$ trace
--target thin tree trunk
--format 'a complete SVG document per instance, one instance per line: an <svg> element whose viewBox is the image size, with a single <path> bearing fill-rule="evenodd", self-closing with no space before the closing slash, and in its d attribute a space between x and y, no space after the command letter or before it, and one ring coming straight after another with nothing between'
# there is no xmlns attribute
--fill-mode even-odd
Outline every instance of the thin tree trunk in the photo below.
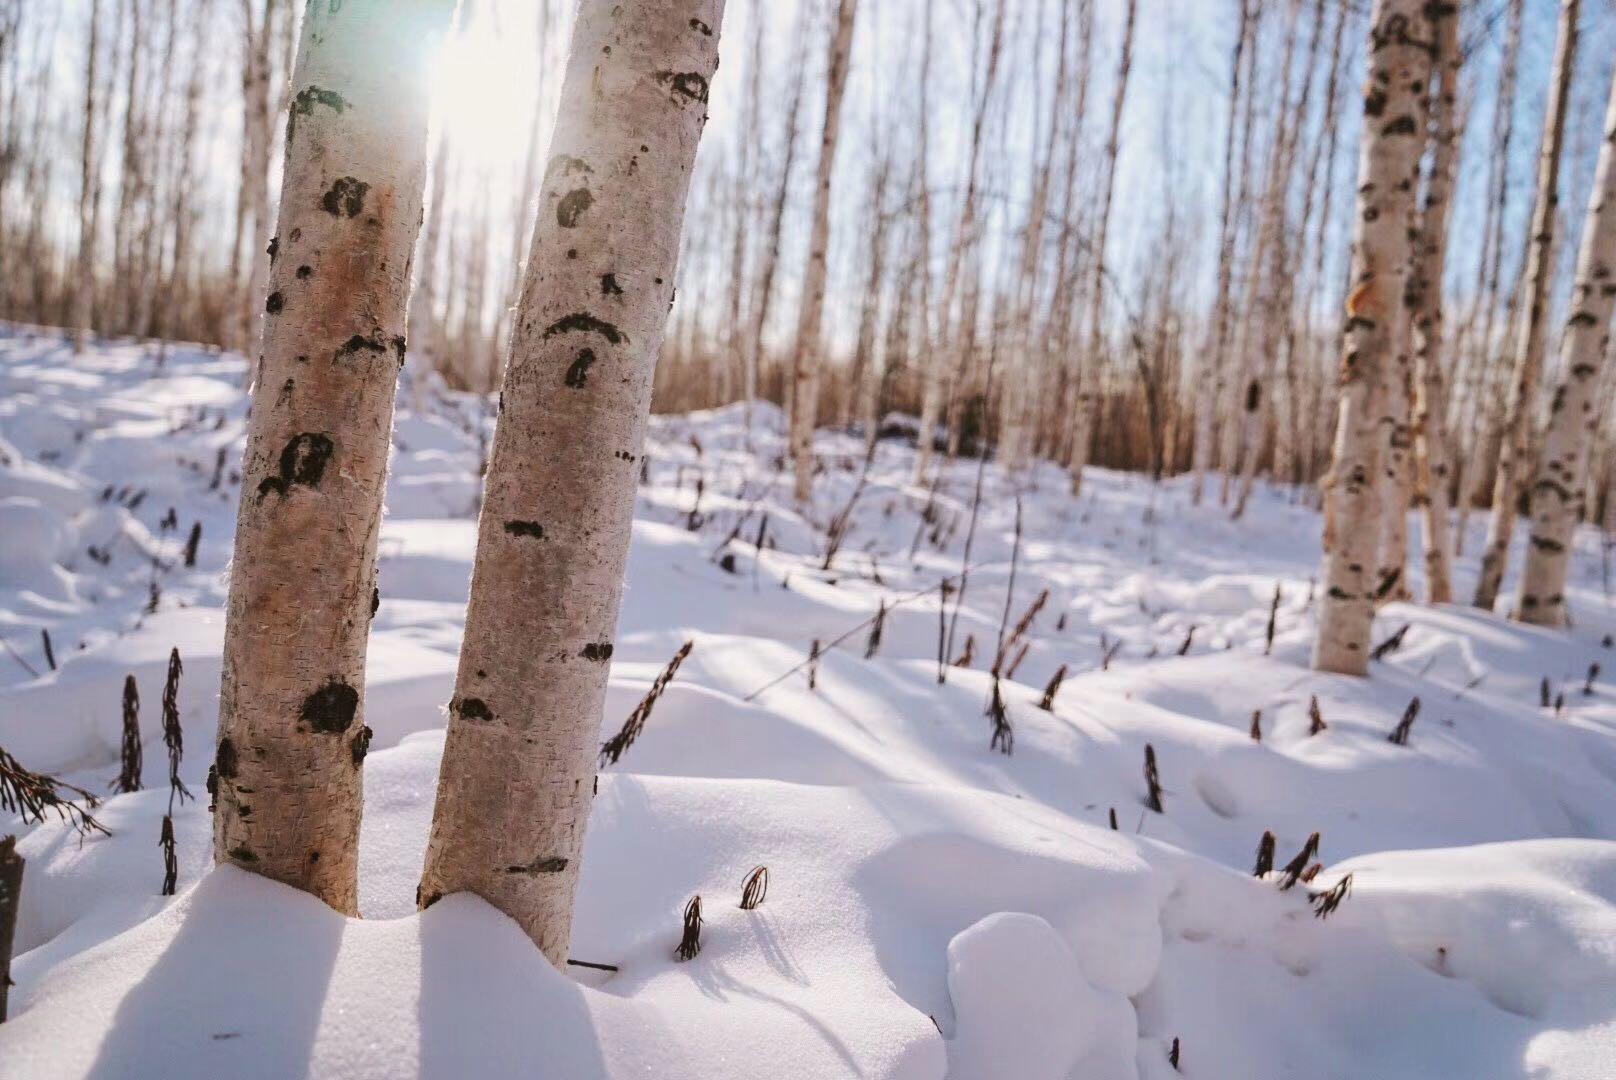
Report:
<svg viewBox="0 0 1616 1080"><path fill-rule="evenodd" d="M1458 81L1462 60L1457 42L1461 3L1432 6L1434 83L1430 99L1430 125L1433 150L1409 290L1410 320L1415 337L1415 450L1416 486L1422 516L1424 560L1429 602L1452 602L1448 441L1444 360L1444 306L1442 294L1458 143L1456 124Z"/></svg>
<svg viewBox="0 0 1616 1080"><path fill-rule="evenodd" d="M1517 514L1521 470L1527 468L1541 373L1548 288L1553 271L1552 258L1558 203L1559 169L1578 35L1579 0L1562 0L1551 88L1540 150L1537 191L1527 258L1518 340L1494 486L1488 531L1473 601L1475 606L1491 610L1500 591Z"/></svg>
<svg viewBox="0 0 1616 1080"><path fill-rule="evenodd" d="M1616 85L1613 81L1603 143L1584 228L1569 316L1561 345L1562 365L1535 479L1530 492L1531 533L1514 615L1526 623L1560 627L1568 621L1565 591L1575 531L1589 487L1589 454L1602 416L1597 406L1616 293Z"/></svg>
<svg viewBox="0 0 1616 1080"><path fill-rule="evenodd" d="M446 893L472 890L515 919L555 966L567 960L573 902L595 777L598 734L629 543L634 497L657 359L672 298L681 225L717 51L723 0L583 0L579 7L523 293L488 473L466 627L419 900L424 909Z"/></svg>
<svg viewBox="0 0 1616 1080"><path fill-rule="evenodd" d="M1314 669L1346 674L1366 675L1375 589L1374 572L1379 531L1377 389L1400 335L1415 200L1412 182L1423 142L1423 97L1430 72L1429 27L1421 0L1376 0L1371 17L1368 79L1365 85L1353 261L1353 289L1346 303L1347 324L1340 373L1338 415L1331 474L1322 482L1325 506L1323 580L1324 589L1313 656Z"/></svg>
<svg viewBox="0 0 1616 1080"><path fill-rule="evenodd" d="M806 76L806 59L799 34L792 93L787 112L786 126L779 179L769 214L769 225L763 251L756 296L751 309L751 326L748 343L751 353L750 365L754 372L761 372L764 349L764 334L774 295L782 240L784 218L798 142L801 107ZM805 8L799 12L799 22L804 21Z"/></svg>
<svg viewBox="0 0 1616 1080"><path fill-rule="evenodd" d="M1071 491L1074 496L1080 494L1083 472L1089 457L1097 393L1103 368L1102 353L1104 342L1104 289L1107 270L1106 253L1115 174L1120 145L1120 131L1132 63L1134 34L1139 0L1127 0L1106 151L1106 162L1103 173L1098 223L1094 244L1088 327L1088 345L1079 368L1071 461L1069 465Z"/></svg>
<svg viewBox="0 0 1616 1080"><path fill-rule="evenodd" d="M793 377L794 392L791 413L790 449L794 464L794 499L805 504L811 496L814 471L813 438L817 420L822 345L821 335L828 270L830 195L840 128L840 113L851 57L851 50L858 0L839 0L829 60L824 117L809 248L802 286L803 298L796 338Z"/></svg>
<svg viewBox="0 0 1616 1080"><path fill-rule="evenodd" d="M250 419L225 637L220 721L216 763L215 858L304 889L343 913L357 914L357 852L361 807L361 765L369 740L362 702L369 623L377 600L375 560L398 371L403 358L411 255L420 223L428 108L426 68L434 39L448 27L454 0L347 0L341 5L312 4L304 20L287 131L287 160L264 339L256 377L259 394Z"/></svg>
<svg viewBox="0 0 1616 1080"><path fill-rule="evenodd" d="M1229 101L1226 122L1218 251L1217 283L1214 302L1212 342L1206 352L1207 360L1200 365L1202 387L1197 398L1194 433L1192 503L1198 505L1203 497L1206 474L1213 466L1216 437L1216 410L1223 397L1227 378L1224 365L1233 257L1234 152L1237 141L1236 129L1241 90L1241 72L1252 21L1251 0L1241 0L1239 25L1236 33L1231 66Z"/></svg>
<svg viewBox="0 0 1616 1080"><path fill-rule="evenodd" d="M95 276L95 263L101 198L100 161L95 138L98 108L97 87L100 44L101 0L91 0L86 85L86 99L81 151L81 183L79 209L79 246L73 294L71 321L74 354L83 354L90 333Z"/></svg>

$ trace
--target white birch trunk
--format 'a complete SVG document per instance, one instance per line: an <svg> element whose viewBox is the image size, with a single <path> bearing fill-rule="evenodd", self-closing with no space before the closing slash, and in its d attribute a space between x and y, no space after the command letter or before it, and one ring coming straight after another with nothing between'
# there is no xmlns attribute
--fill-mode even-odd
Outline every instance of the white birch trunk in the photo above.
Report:
<svg viewBox="0 0 1616 1080"><path fill-rule="evenodd" d="M100 214L101 188L99 151L95 139L98 106L97 88L100 42L101 0L92 0L90 12L85 111L81 151L81 184L79 210L79 243L70 316L74 354L83 354L90 333L95 276L95 263Z"/></svg>
<svg viewBox="0 0 1616 1080"><path fill-rule="evenodd" d="M345 914L356 914L362 764L369 739L362 703L369 622L377 599L375 563L397 375L401 364L412 251L420 223L427 120L427 64L434 38L448 26L454 0L315 0L305 15L287 131L287 159L267 316L248 434L225 638L216 768L215 858L306 890Z"/></svg>
<svg viewBox="0 0 1616 1080"><path fill-rule="evenodd" d="M1119 151L1120 131L1131 69L1138 0L1127 0L1107 144L1099 213L1099 222L1094 246L1088 327L1088 345L1078 371L1071 460L1068 466L1072 495L1080 495L1083 473L1089 458L1094 420L1103 368L1104 330L1104 290L1107 271L1106 254L1114 182Z"/></svg>
<svg viewBox="0 0 1616 1080"><path fill-rule="evenodd" d="M1589 489L1589 454L1601 419L1598 407L1601 371L1609 345L1612 312L1616 305L1616 85L1613 81L1603 143L1583 233L1569 315L1562 343L1562 368L1530 497L1531 532L1514 615L1523 622L1546 626L1564 626L1567 620L1565 591L1574 534Z"/></svg>
<svg viewBox="0 0 1616 1080"><path fill-rule="evenodd" d="M1312 665L1317 670L1356 675L1367 674L1380 510L1376 482L1379 469L1376 390L1400 336L1415 199L1411 181L1423 143L1423 98L1430 65L1428 25L1421 0L1376 0L1371 18L1368 80L1365 84L1351 293L1346 304L1347 321L1340 375L1338 413L1331 472L1323 481L1325 519L1322 599Z"/></svg>
<svg viewBox="0 0 1616 1080"><path fill-rule="evenodd" d="M628 549L634 497L655 369L672 298L684 207L717 54L723 0L583 0L579 8L504 385L487 480L468 614L419 901L423 908L452 891L473 891L513 917L557 967L567 960L573 902L595 777L599 730Z"/></svg>
<svg viewBox="0 0 1616 1080"><path fill-rule="evenodd" d="M794 466L794 498L804 504L811 496L814 471L813 438L817 422L822 320L828 272L830 193L840 129L840 111L850 65L852 40L858 0L839 0L830 56L808 259L803 281L803 298L796 338L790 430L790 448Z"/></svg>
<svg viewBox="0 0 1616 1080"><path fill-rule="evenodd" d="M1541 375L1548 287L1553 273L1553 255L1558 203L1559 167L1578 36L1579 0L1562 0L1553 73L1540 150L1537 191L1527 255L1519 330L1488 527L1473 604L1491 611L1500 591L1517 514L1521 470L1527 467Z"/></svg>
<svg viewBox="0 0 1616 1080"><path fill-rule="evenodd" d="M1423 528L1424 565L1429 603L1447 603L1452 601L1452 537L1450 521L1448 434L1445 421L1447 406L1444 363L1444 306L1442 293L1458 146L1457 113L1458 79L1463 59L1459 50L1458 33L1461 2L1433 7L1433 74L1438 77L1431 99L1432 164L1426 192L1409 293L1410 317L1415 337L1415 385L1416 487Z"/></svg>

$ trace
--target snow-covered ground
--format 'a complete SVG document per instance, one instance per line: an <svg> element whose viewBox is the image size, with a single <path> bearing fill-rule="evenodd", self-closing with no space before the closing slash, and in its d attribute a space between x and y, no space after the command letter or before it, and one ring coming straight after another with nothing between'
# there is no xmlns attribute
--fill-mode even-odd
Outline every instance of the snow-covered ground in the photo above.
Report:
<svg viewBox="0 0 1616 1080"><path fill-rule="evenodd" d="M572 955L619 971L551 970L511 922L476 898L457 895L418 915L413 909L472 559L481 402L430 394L401 402L369 666L360 920L347 920L300 893L210 863L207 798L175 808L180 895L163 899L158 830L168 802L159 702L170 648L182 654L183 780L201 795L213 744L226 581L245 408L240 359L188 348L106 344L75 360L54 335L0 329L0 636L0 745L27 765L101 792L117 769L123 679L133 672L141 693L147 791L107 799L97 812L110 838L0 816L27 859L10 1021L0 1026L0 1077L648 1077L1365 1078L1602 1078L1616 1073L1616 606L1602 588L1599 537L1580 537L1571 634L1528 629L1463 607L1387 606L1375 638L1410 629L1366 681L1309 672L1319 520L1291 491L1263 490L1243 522L1190 502L1188 485L1093 470L1079 500L1050 465L1016 482L988 464L973 533L974 461L953 465L934 494L910 484L914 452L899 440L881 442L829 570L824 536L860 483L861 442L822 432L818 502L805 516L790 503L778 410L758 406L753 454L746 451L739 407L654 422L602 739L613 732L683 641L695 646L637 744L603 773L589 833ZM1003 690L1014 754L991 749L992 658L1001 632L1048 590ZM970 565L950 655L975 655L938 684L938 581L960 571ZM1317 830L1321 871L1287 891L1251 871L1265 829L1282 868ZM698 893L706 916L699 957L677 962L681 910ZM770 870L766 901L740 911L741 881L758 864ZM1145 748L1158 764L1165 812L1145 807ZM1387 738L1414 697L1422 703L1406 746ZM863 625L883 602L890 610L874 657ZM1350 874L1351 891L1327 919L1314 910ZM194 521L203 527L196 568L179 558ZM1049 712L1038 701L1059 665L1069 670ZM811 683L803 663L816 639L828 646ZM1266 625L1277 584L1277 635L1265 656ZM49 629L59 667L46 665L40 631ZM1309 735L1311 698L1329 727Z"/></svg>

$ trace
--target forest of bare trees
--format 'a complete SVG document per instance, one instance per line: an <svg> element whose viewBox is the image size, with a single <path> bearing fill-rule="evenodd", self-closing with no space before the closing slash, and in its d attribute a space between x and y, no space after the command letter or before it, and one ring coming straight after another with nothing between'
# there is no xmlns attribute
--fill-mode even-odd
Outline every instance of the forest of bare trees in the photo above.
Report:
<svg viewBox="0 0 1616 1080"><path fill-rule="evenodd" d="M1238 520L1259 484L1281 485L1325 515L1315 668L1353 675L1368 671L1374 610L1392 600L1454 601L1452 568L1469 514L1489 519L1473 605L1499 601L1518 517L1530 533L1512 617L1561 626L1572 533L1583 520L1616 529L1616 382L1607 356L1616 290L1616 14L1604 0L1218 0L820 0L687 3L676 20L652 3L507 6L488 0L200 0L0 1L0 318L68 328L81 351L94 339L192 340L246 353L254 396L234 561L217 768L217 855L355 911L365 653L395 393L500 392L467 624L420 904L469 888L505 909L561 964L594 771L593 721L602 709L646 415L745 402L748 425L785 409L795 501L812 502L816 429L919 439L916 483L931 483L939 460L992 455L1031 485L1033 460L1059 463L1076 495L1090 465L1177 477ZM437 57L497 39L522 42L504 128L476 127L484 100ZM319 798L278 809L241 793L306 787ZM343 515L331 516L309 492L340 483ZM284 587L317 565L308 596Z"/></svg>
<svg viewBox="0 0 1616 1080"><path fill-rule="evenodd" d="M1034 453L1069 465L1076 486L1086 462L1172 474L1190 470L1238 515L1256 478L1308 484L1328 471L1353 221L1358 75L1373 30L1364 10L1332 0L1233 0L1216 14L1199 6L1165 56L1137 56L1137 26L1175 5L1091 0L918 0L877 10L805 0L771 26L739 7L714 96L723 114L697 165L671 332L657 373L657 408L687 410L757 395L789 406L800 392L798 445L814 424L867 424L895 410L945 425L938 447L957 454L984 435L1012 462ZM0 251L8 268L0 315L108 335L189 339L252 350L268 277L272 181L277 183L299 12L290 0L34 5L8 0L0 15ZM1389 400L1386 505L1457 506L1459 514L1522 498L1557 365L1550 360L1568 303L1608 66L1609 10L1567 4L1556 47L1547 4L1478 0L1434 21L1454 24L1444 59L1421 37L1440 96L1422 104L1421 197L1456 222L1460 245L1425 227L1415 346L1397 348L1402 391ZM410 329L415 373L435 369L451 387L492 390L510 338L524 251L571 12L548 0L528 19L488 0L471 0L457 14L460 36L534 34L498 164L453 122L457 93L437 93ZM1595 453L1586 516L1602 513L1609 455ZM1389 563L1401 565L1403 516L1387 513ZM1605 378L1591 391L1596 413L1608 415L1612 389ZM1191 49L1207 70L1185 75L1171 57ZM1541 116L1541 168L1525 164ZM1509 534L1508 515L1494 518L1494 546ZM1425 558L1441 560L1442 524Z"/></svg>

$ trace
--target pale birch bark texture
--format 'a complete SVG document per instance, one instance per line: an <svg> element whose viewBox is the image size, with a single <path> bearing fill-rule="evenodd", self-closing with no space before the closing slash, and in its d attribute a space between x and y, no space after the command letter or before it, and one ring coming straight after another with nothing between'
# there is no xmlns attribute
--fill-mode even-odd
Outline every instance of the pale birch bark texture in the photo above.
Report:
<svg viewBox="0 0 1616 1080"><path fill-rule="evenodd" d="M1578 36L1579 0L1562 0L1553 72L1541 144L1531 233L1528 241L1519 327L1486 538L1472 604L1491 611L1500 591L1516 519L1522 469L1527 468L1543 358L1549 282L1553 274L1554 236L1557 222L1559 170Z"/></svg>
<svg viewBox="0 0 1616 1080"><path fill-rule="evenodd" d="M1104 335L1103 324L1105 311L1104 292L1108 267L1105 260L1122 121L1131 71L1138 0L1127 0L1120 49L1100 197L1099 220L1094 247L1088 325L1088 345L1078 370L1075 412L1073 418L1072 454L1068 467L1072 495L1080 495L1083 473L1089 458L1103 366Z"/></svg>
<svg viewBox="0 0 1616 1080"><path fill-rule="evenodd" d="M1444 363L1444 306L1442 294L1458 143L1456 120L1458 81L1462 60L1457 36L1462 2L1432 5L1433 74L1437 77L1429 98L1432 158L1408 291L1409 315L1415 339L1415 488L1423 529L1423 554L1428 598L1431 603L1452 602L1451 568L1453 556L1450 523L1448 432L1445 423L1447 396Z"/></svg>
<svg viewBox="0 0 1616 1080"><path fill-rule="evenodd" d="M1371 18L1367 79L1364 95L1351 291L1348 296L1332 468L1322 483L1325 515L1322 601L1313 656L1314 669L1345 674L1366 675L1373 610L1380 511L1376 481L1379 468L1376 391L1398 339L1411 244L1415 166L1423 144L1423 101L1430 64L1430 30L1421 0L1376 0Z"/></svg>
<svg viewBox="0 0 1616 1080"><path fill-rule="evenodd" d="M830 193L840 129L840 114L851 58L851 48L858 0L839 0L829 59L824 116L814 198L813 217L793 364L793 394L790 423L790 447L794 465L794 498L801 503L810 499L814 472L813 437L817 422L822 323L828 272Z"/></svg>
<svg viewBox="0 0 1616 1080"><path fill-rule="evenodd" d="M101 0L92 0L90 11L86 84L86 98L81 153L81 185L79 207L79 240L70 315L75 355L83 353L90 333L95 277L96 242L99 230L101 192L100 161L95 136L97 120L97 85L100 44Z"/></svg>
<svg viewBox="0 0 1616 1080"><path fill-rule="evenodd" d="M628 549L634 497L656 363L672 301L684 209L717 55L723 0L583 0L578 12L503 389L480 524L471 595L419 900L423 909L453 891L474 891L517 921L553 964L565 964L587 819L592 802L602 713Z"/></svg>
<svg viewBox="0 0 1616 1080"><path fill-rule="evenodd" d="M1616 305L1616 85L1613 81L1605 132L1581 243L1569 315L1561 345L1562 366L1530 496L1531 531L1514 614L1520 621L1545 626L1564 626L1567 620L1565 593L1573 536L1589 486L1589 456L1600 420L1598 406L1602 366L1609 346L1612 312Z"/></svg>
<svg viewBox="0 0 1616 1080"><path fill-rule="evenodd" d="M287 152L262 349L254 367L257 392L249 426L225 634L219 734L213 777L215 858L308 891L343 913L357 914L357 849L361 809L361 767L370 734L364 723L363 682L369 623L377 601L375 561L398 371L402 362L411 255L421 219L428 98L427 67L434 43L449 23L454 0L314 0L306 10L286 131Z"/></svg>

